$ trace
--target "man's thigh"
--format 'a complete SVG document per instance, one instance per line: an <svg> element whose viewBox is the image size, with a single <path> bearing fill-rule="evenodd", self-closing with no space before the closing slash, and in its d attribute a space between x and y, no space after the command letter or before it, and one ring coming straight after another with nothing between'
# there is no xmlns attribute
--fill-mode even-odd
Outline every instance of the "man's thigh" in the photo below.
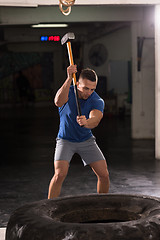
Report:
<svg viewBox="0 0 160 240"><path fill-rule="evenodd" d="M102 152L96 142L94 137L91 137L90 139L86 141L79 145L78 152L78 153L81 157L83 161L84 165L84 166L89 165L94 162L96 162L100 160L105 160L105 158Z"/></svg>
<svg viewBox="0 0 160 240"><path fill-rule="evenodd" d="M64 160L58 160L60 161L56 161L55 160L54 165L55 174L61 174L62 176L66 176L68 172L69 166L69 165L68 161Z"/></svg>
<svg viewBox="0 0 160 240"><path fill-rule="evenodd" d="M68 141L63 139L57 139L56 146L55 150L54 159L55 162L60 160L64 160L68 161L69 164L70 162L72 157L75 152L74 145Z"/></svg>
<svg viewBox="0 0 160 240"><path fill-rule="evenodd" d="M99 160L99 161L91 163L90 166L95 173L98 177L108 177L109 174L108 171L106 160Z"/></svg>

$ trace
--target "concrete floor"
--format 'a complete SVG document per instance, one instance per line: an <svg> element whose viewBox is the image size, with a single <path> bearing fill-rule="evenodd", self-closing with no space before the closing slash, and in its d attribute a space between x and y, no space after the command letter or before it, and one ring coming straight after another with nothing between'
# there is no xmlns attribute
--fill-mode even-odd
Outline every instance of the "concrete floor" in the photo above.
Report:
<svg viewBox="0 0 160 240"><path fill-rule="evenodd" d="M10 214L18 207L30 202L47 198L48 186L53 173L53 163L52 158L54 151L56 134L57 136L59 118L56 107L51 106L30 108L25 109L18 107L16 108L0 109L0 144L1 148L0 167L0 227L6 227ZM160 171L160 161L154 159L154 140L131 140L131 133L130 118L121 119L104 117L100 125L93 132L96 137L99 145L107 159L111 182L110 193L142 194L156 196L160 197L159 179ZM89 167L84 168L79 156L75 155L72 160L68 176L65 181L62 190L61 196L76 195L90 193L96 193L96 177Z"/></svg>

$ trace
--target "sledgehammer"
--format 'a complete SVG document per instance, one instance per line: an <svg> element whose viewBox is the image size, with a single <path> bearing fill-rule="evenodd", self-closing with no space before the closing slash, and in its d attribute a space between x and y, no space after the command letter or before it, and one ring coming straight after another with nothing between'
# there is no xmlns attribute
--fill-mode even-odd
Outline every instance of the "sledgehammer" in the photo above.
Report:
<svg viewBox="0 0 160 240"><path fill-rule="evenodd" d="M67 45L69 59L70 65L74 65L72 50L71 45L71 40L75 39L75 37L74 33L70 33L72 32L68 33L67 33L62 37L61 42L62 45L66 43ZM81 112L81 111L78 95L77 85L76 76L74 72L73 77L73 82L74 90L76 101L77 109L79 117L80 116L82 115Z"/></svg>

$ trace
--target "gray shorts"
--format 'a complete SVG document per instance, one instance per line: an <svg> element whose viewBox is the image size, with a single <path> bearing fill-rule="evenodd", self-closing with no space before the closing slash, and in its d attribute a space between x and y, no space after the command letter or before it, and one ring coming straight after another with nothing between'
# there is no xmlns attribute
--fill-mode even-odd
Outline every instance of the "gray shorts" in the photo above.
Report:
<svg viewBox="0 0 160 240"><path fill-rule="evenodd" d="M81 142L71 142L67 140L57 138L56 148L55 150L54 161L62 160L66 160L70 163L71 160L73 155L76 153L77 153L81 156L84 166L91 164L93 162L95 162L101 160L105 160L105 158L103 154L98 146L96 142L95 137L91 137L91 138L85 141Z"/></svg>

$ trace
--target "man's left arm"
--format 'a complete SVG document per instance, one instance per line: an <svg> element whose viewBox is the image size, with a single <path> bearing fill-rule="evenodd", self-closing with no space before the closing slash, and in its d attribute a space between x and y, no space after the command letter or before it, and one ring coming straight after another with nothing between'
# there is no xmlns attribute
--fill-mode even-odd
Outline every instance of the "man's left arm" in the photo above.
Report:
<svg viewBox="0 0 160 240"><path fill-rule="evenodd" d="M89 117L87 120L86 117L84 115L80 116L77 116L77 121L79 125L84 127L87 128L92 129L98 126L98 125L103 117L103 113L100 110L94 109L92 110L91 111L89 115Z"/></svg>

